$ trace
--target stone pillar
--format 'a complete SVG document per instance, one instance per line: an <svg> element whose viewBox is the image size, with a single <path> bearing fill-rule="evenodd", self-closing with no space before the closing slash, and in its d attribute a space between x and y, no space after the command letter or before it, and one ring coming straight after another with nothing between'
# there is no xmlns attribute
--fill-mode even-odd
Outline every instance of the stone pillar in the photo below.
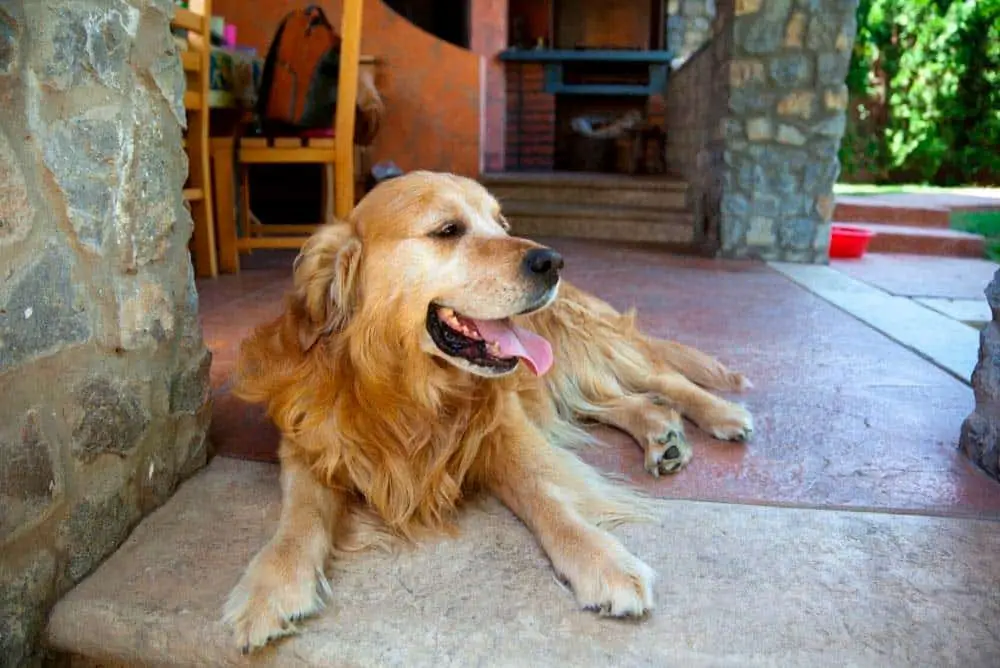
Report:
<svg viewBox="0 0 1000 668"><path fill-rule="evenodd" d="M665 31L667 48L674 52L674 65L678 66L687 60L708 41L712 34L712 25L716 15L716 0L668 0L667 6Z"/></svg>
<svg viewBox="0 0 1000 668"><path fill-rule="evenodd" d="M139 519L168 498L178 482L205 463L209 399L208 376L210 357L202 342L188 244L193 224L180 195L188 167L181 147L184 77L168 25L170 0L9 0L0 4L0 656L4 665L32 665L39 660L38 640L50 604L119 546Z"/></svg>
<svg viewBox="0 0 1000 668"><path fill-rule="evenodd" d="M721 251L725 256L822 263L828 262L829 226L834 206L832 187L839 173L838 147L845 128L847 96L845 80L855 34L857 0L736 0L732 20L732 45L728 76L729 91L723 198L721 216Z"/></svg>
<svg viewBox="0 0 1000 668"><path fill-rule="evenodd" d="M1000 269L985 291L992 313L992 320L981 332L979 360L971 378L975 397L975 410L963 423L960 439L960 449L974 462L993 478L1000 481Z"/></svg>

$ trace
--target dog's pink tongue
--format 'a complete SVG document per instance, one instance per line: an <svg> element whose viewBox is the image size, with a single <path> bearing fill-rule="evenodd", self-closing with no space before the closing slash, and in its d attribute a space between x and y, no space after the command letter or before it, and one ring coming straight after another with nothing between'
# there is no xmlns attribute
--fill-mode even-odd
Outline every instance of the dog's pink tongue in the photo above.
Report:
<svg viewBox="0 0 1000 668"><path fill-rule="evenodd" d="M546 373L553 363L553 355L550 343L544 338L528 330L514 325L507 320L474 320L475 324L480 334L484 340L495 343L499 348L500 354L506 357L519 357L527 363L534 374L540 376Z"/></svg>

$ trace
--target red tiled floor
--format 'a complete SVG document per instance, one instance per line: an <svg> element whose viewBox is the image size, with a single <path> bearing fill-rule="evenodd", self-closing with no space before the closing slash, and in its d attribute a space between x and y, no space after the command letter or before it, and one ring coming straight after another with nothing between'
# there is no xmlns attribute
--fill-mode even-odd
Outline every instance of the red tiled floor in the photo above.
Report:
<svg viewBox="0 0 1000 668"><path fill-rule="evenodd" d="M984 290L999 267L997 263L983 259L936 257L916 255L895 255L874 253L857 260L832 260L830 266L842 272L894 295L912 297L934 297L954 299L985 299Z"/></svg>
<svg viewBox="0 0 1000 668"><path fill-rule="evenodd" d="M648 331L695 345L749 375L757 388L742 398L756 415L757 434L748 446L714 442L689 425L688 434L697 447L694 461L677 476L653 479L643 472L639 447L612 430L601 430L609 446L587 453L587 458L607 469L623 471L644 488L660 497L787 505L860 508L1000 517L1000 486L967 463L956 451L960 424L974 404L969 387L762 265L670 256L660 252L565 240L553 242L567 256L567 277L622 309L635 304ZM205 335L218 358L213 374L217 404L211 433L218 452L265 459L272 457L278 436L255 408L245 406L226 394L225 375L239 338L269 309L280 310L278 280L272 275L258 282L249 270L239 279L248 287L241 297L229 277L200 285L205 298ZM212 297L221 290L230 290L226 299Z"/></svg>

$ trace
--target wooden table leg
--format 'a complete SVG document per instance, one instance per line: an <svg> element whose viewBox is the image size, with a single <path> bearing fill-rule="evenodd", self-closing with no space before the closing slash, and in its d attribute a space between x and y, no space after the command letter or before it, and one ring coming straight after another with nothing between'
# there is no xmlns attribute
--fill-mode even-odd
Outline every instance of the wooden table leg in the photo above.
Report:
<svg viewBox="0 0 1000 668"><path fill-rule="evenodd" d="M239 260L237 248L237 234L235 216L235 202L233 190L233 160L231 140L213 140L212 147L214 190L216 209L216 220L218 232L218 250L219 270L223 273L239 273Z"/></svg>

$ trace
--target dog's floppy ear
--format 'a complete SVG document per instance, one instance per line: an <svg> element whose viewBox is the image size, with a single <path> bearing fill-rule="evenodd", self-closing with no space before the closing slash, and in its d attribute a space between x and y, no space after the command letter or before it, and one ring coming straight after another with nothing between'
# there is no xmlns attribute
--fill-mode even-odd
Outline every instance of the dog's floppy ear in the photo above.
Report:
<svg viewBox="0 0 1000 668"><path fill-rule="evenodd" d="M360 240L356 237L352 226L346 223L337 223L323 227L306 242L293 266L296 302L299 310L299 341L303 351L308 351L320 337L343 328L349 320L356 304L356 276L360 263L362 247Z"/></svg>

